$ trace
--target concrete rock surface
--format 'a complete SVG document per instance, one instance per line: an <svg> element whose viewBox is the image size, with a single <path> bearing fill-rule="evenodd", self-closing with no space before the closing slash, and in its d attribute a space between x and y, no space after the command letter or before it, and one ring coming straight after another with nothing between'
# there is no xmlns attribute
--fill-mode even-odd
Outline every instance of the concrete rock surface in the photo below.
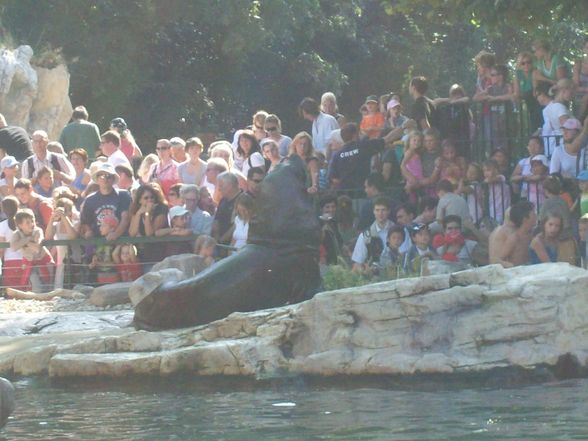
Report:
<svg viewBox="0 0 588 441"><path fill-rule="evenodd" d="M585 270L565 264L544 264L507 269L494 265L454 273L393 281L317 294L314 298L300 304L248 313L236 313L205 326L153 333L126 328L88 335L64 334L62 339L55 333L49 341L41 336L27 336L18 344L0 349L0 373L23 372L22 363L28 363L28 371L48 374L53 377L90 376L167 375L187 372L196 375L236 375L265 378L295 375L315 375L320 376L351 375L484 372L494 368L513 367L527 369L557 365L563 357L572 361L579 370L587 367L588 358L588 274Z"/></svg>

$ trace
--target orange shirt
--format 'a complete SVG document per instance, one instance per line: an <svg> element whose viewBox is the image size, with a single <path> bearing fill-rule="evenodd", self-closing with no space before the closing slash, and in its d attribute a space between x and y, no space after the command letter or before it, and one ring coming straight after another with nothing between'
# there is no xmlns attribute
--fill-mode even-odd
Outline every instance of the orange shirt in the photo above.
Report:
<svg viewBox="0 0 588 441"><path fill-rule="evenodd" d="M365 115L362 119L360 124L360 128L370 139L374 139L379 137L385 123L385 118L383 114L379 112L371 115ZM372 130L376 128L378 130Z"/></svg>

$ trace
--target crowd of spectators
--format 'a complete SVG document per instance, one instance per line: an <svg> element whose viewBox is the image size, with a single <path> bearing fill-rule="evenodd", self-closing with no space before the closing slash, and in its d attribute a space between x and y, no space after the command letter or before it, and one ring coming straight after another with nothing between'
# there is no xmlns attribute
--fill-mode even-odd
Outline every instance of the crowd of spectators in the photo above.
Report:
<svg viewBox="0 0 588 441"><path fill-rule="evenodd" d="M307 96L298 106L300 117L308 122L309 130L287 136L278 115L256 111L249 126L235 131L232 140L218 140L207 146L196 136L185 140L177 136L157 140L153 152L144 156L123 118L116 117L102 134L83 106L77 106L58 140L51 140L42 129L28 135L22 128L11 126L0 116L0 189L3 220L0 224L0 241L9 244L3 250L3 287L40 290L64 285L64 264L81 282L98 284L134 280L168 255L197 252L210 264L240 250L247 242L249 222L255 215L255 201L264 178L292 155L300 156L307 168L306 189L322 226L318 260L323 267L344 263L358 273L397 276L419 274L424 260L441 260L465 265L499 263L505 266L560 261L578 265L585 263L586 235L588 228L588 41L583 56L570 70L546 42L536 41L532 53L520 53L513 73L490 52L482 51L475 59L478 75L471 99L460 84L452 85L447 98L429 99L427 79L418 75L409 82L410 105L405 105L399 92L368 96L357 115L340 115L335 95L327 91L319 102ZM516 105L528 120L527 153L522 159L514 156L519 147L508 133L505 108ZM473 137L481 135L492 148L480 162L475 161ZM74 240L70 245L46 246L45 240ZM133 244L123 238L153 238ZM77 240L103 237L106 241ZM474 105L479 117L471 117Z"/></svg>

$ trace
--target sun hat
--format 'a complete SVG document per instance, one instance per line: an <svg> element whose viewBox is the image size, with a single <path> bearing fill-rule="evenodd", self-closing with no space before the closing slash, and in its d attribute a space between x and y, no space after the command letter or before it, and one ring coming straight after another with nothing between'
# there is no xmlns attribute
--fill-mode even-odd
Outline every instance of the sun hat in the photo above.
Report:
<svg viewBox="0 0 588 441"><path fill-rule="evenodd" d="M546 156L541 154L540 154L532 157L530 160L531 163L535 161L538 161L542 163L545 167L549 167L549 162Z"/></svg>
<svg viewBox="0 0 588 441"><path fill-rule="evenodd" d="M92 180L97 183L97 178L98 174L105 173L115 177L115 182L118 182L119 176L116 171L113 165L107 162L105 162L96 167L96 168L92 173Z"/></svg>

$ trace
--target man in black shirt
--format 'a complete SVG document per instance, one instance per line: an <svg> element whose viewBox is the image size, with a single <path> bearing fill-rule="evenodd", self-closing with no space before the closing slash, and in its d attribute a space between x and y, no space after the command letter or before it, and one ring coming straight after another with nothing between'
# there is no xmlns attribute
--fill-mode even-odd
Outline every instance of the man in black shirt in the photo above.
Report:
<svg viewBox="0 0 588 441"><path fill-rule="evenodd" d="M364 181L370 172L370 165L371 157L375 154L383 151L387 142L393 139L396 135L393 130L383 138L375 139L359 139L359 133L358 126L354 123L348 123L341 130L341 136L345 144L338 152L334 153L329 166L328 177L332 189L355 190L362 190Z"/></svg>
<svg viewBox="0 0 588 441"><path fill-rule="evenodd" d="M33 154L31 141L29 136L25 129L17 126L8 126L5 117L0 113L0 151L6 155L14 156L18 162L22 161Z"/></svg>
<svg viewBox="0 0 588 441"><path fill-rule="evenodd" d="M424 95L428 89L428 84L425 77L420 76L412 79L409 86L409 92L414 100L414 102L410 116L417 122L418 127L420 131L433 127L438 128L437 123L436 108L432 100Z"/></svg>

